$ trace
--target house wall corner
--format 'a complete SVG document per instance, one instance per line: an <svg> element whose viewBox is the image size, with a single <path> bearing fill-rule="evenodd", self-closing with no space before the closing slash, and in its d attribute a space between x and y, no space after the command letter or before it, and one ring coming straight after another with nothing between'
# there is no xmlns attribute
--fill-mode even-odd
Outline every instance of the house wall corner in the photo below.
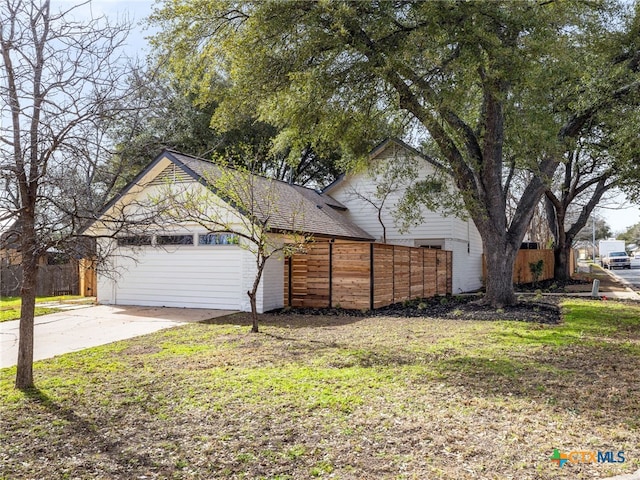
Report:
<svg viewBox="0 0 640 480"><path fill-rule="evenodd" d="M284 271L284 260L281 255L276 254L267 260L261 278L257 293L256 304L258 313L263 313L267 311L283 307ZM249 251L244 251L242 257L242 281L240 310L246 312L251 312L251 306L247 292L251 290L257 270L255 255Z"/></svg>

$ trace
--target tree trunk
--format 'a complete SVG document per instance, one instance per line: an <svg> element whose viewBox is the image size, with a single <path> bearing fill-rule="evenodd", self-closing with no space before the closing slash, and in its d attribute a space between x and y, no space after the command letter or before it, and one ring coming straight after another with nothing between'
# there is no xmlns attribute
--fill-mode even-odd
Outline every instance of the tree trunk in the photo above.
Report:
<svg viewBox="0 0 640 480"><path fill-rule="evenodd" d="M484 246L485 272L485 292L483 303L499 308L516 303L516 295L513 286L513 267L520 244L521 237L518 241L511 240L507 232L499 232L489 222L480 224L482 228L478 228ZM524 230L521 235L524 236Z"/></svg>
<svg viewBox="0 0 640 480"><path fill-rule="evenodd" d="M554 280L563 281L569 280L571 276L569 265L569 256L573 237L569 237L565 228L566 208L565 203L558 203L555 205L556 229L554 236Z"/></svg>
<svg viewBox="0 0 640 480"><path fill-rule="evenodd" d="M247 293L250 299L251 312L252 324L251 333L259 333L258 320L257 310L256 297L256 290L254 287L254 291L248 291Z"/></svg>
<svg viewBox="0 0 640 480"><path fill-rule="evenodd" d="M247 294L250 300L252 323L251 333L259 333L257 306L257 292L267 259L262 253L258 252L256 255L256 265L257 269L252 288Z"/></svg>
<svg viewBox="0 0 640 480"><path fill-rule="evenodd" d="M377 213L378 220L382 228L382 243L387 244L386 229L384 222L382 218L382 210L380 207L378 210L378 215Z"/></svg>
<svg viewBox="0 0 640 480"><path fill-rule="evenodd" d="M36 293L37 273L37 263L38 259L34 252L34 248L23 249L22 254L22 272L23 276L21 290L21 312L19 328L19 341L18 348L17 369L15 387L22 390L34 388L33 373L34 331L34 320Z"/></svg>
<svg viewBox="0 0 640 480"><path fill-rule="evenodd" d="M554 280L566 281L571 279L570 263L571 247L572 242L567 240L566 235L563 234L558 238L562 240L558 244L554 246Z"/></svg>
<svg viewBox="0 0 640 480"><path fill-rule="evenodd" d="M569 261L570 250L570 245L565 244L561 246L559 245L554 248L554 279L560 281L566 281L570 279L571 275L569 269L570 262Z"/></svg>
<svg viewBox="0 0 640 480"><path fill-rule="evenodd" d="M484 302L498 308L508 305L512 305L516 303L516 295L513 289L513 266L517 251L510 247L504 248L496 247L494 243L489 249L485 249L486 274L485 283L486 292L484 298Z"/></svg>

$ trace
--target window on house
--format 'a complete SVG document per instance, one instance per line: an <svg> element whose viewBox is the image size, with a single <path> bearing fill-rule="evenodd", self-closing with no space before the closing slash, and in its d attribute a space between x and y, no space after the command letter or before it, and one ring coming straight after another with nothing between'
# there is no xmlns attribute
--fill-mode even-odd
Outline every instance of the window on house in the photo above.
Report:
<svg viewBox="0 0 640 480"><path fill-rule="evenodd" d="M193 245L193 235L187 235L184 234L180 235L158 235L156 238L156 245Z"/></svg>
<svg viewBox="0 0 640 480"><path fill-rule="evenodd" d="M201 245L235 245L239 244L239 238L236 234L230 233L210 233L208 234L200 234L198 244Z"/></svg>
<svg viewBox="0 0 640 480"><path fill-rule="evenodd" d="M132 236L119 237L117 240L118 246L138 246L151 245L151 236L143 235L136 235Z"/></svg>

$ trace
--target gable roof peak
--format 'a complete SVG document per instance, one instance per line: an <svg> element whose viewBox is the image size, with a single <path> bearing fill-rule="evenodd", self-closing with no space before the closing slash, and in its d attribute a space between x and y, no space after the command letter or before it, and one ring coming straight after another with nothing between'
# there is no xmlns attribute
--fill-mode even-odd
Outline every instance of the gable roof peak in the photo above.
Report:
<svg viewBox="0 0 640 480"><path fill-rule="evenodd" d="M341 212L347 209L344 205L318 190L247 172L247 174L256 180L251 189L258 194L274 188L276 192L275 200L271 200L275 211L265 213L269 217L270 229L276 231L291 231L291 219L301 216L302 224L295 228L305 233L363 240L373 240L372 236L348 220ZM125 198L126 193L137 185L141 187L147 186L149 182L139 183L161 160L165 159L184 171L194 181L210 189L222 199L226 201L224 191L217 191L212 181L224 170L240 173L238 169L222 165L213 161L166 148L102 209L101 216L118 201ZM325 206L332 208L321 208Z"/></svg>
<svg viewBox="0 0 640 480"><path fill-rule="evenodd" d="M443 169L444 167L436 161L414 147L396 137L389 137L381 142L371 150L368 156L368 162L372 162L388 149L393 146L397 146L416 156L422 160L432 165L438 169ZM343 173L330 184L325 187L322 191L322 193L326 194L343 182L348 175L348 173Z"/></svg>

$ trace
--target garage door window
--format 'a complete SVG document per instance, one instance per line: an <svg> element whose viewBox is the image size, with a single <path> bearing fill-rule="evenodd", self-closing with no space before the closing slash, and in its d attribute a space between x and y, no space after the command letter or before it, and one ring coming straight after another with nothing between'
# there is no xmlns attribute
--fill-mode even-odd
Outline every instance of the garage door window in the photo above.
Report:
<svg viewBox="0 0 640 480"><path fill-rule="evenodd" d="M136 235L134 236L119 237L117 240L118 246L140 246L151 245L152 241L152 237L144 235Z"/></svg>
<svg viewBox="0 0 640 480"><path fill-rule="evenodd" d="M156 245L193 245L193 235L158 235L156 238Z"/></svg>
<svg viewBox="0 0 640 480"><path fill-rule="evenodd" d="M239 238L237 235L230 233L211 233L207 234L200 234L198 245L237 245L239 242Z"/></svg>

